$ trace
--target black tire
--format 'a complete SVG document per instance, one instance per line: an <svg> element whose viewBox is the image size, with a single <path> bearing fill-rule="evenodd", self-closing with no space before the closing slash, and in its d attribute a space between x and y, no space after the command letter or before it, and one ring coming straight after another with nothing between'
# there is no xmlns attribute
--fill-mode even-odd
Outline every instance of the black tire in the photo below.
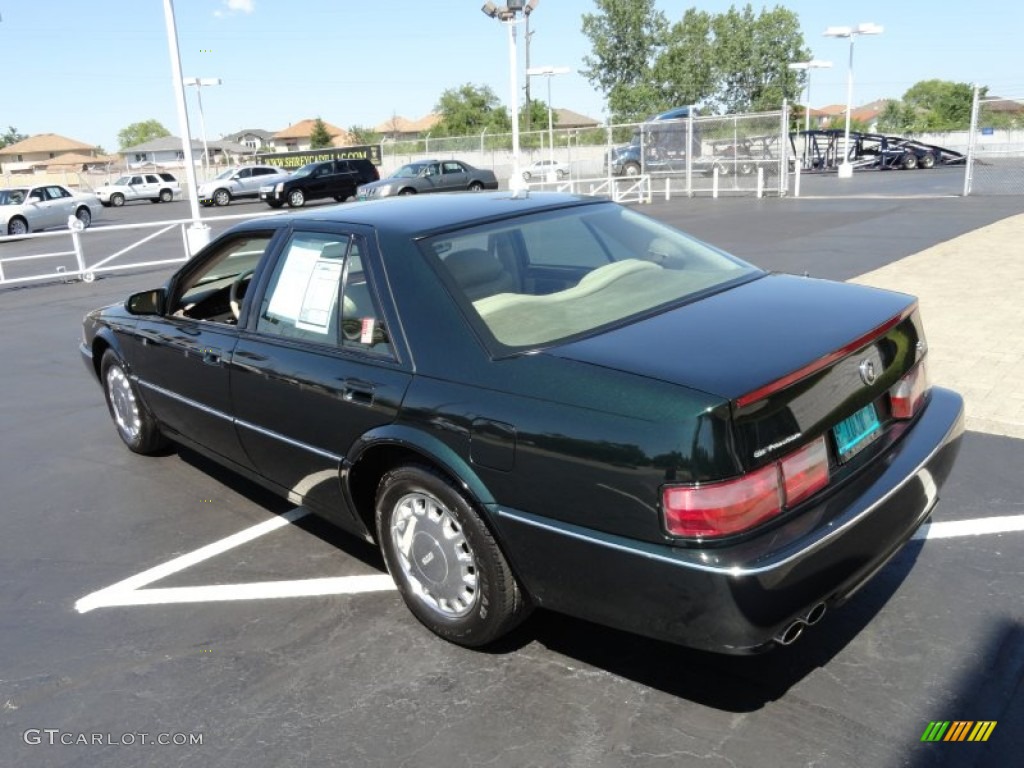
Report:
<svg viewBox="0 0 1024 768"><path fill-rule="evenodd" d="M167 441L160 431L156 422L140 398L135 383L131 381L125 365L112 349L107 349L102 356L100 369L101 381L109 411L119 436L127 447L133 452L145 455L157 453L166 446Z"/></svg>
<svg viewBox="0 0 1024 768"><path fill-rule="evenodd" d="M111 203L108 201L101 201L101 205L104 207L111 207Z"/></svg>
<svg viewBox="0 0 1024 768"><path fill-rule="evenodd" d="M303 190L299 189L293 189L288 194L288 201L289 207L296 208L303 207L306 200Z"/></svg>
<svg viewBox="0 0 1024 768"><path fill-rule="evenodd" d="M911 152L907 152L902 157L900 161L900 167L905 170L912 170L916 168L918 164L917 156Z"/></svg>
<svg viewBox="0 0 1024 768"><path fill-rule="evenodd" d="M930 169L934 167L936 163L936 159L934 153L928 152L920 157L918 160L918 168L923 169Z"/></svg>
<svg viewBox="0 0 1024 768"><path fill-rule="evenodd" d="M173 192L169 189L162 189L159 195L159 201L165 203L172 202L173 198Z"/></svg>
<svg viewBox="0 0 1024 768"><path fill-rule="evenodd" d="M641 169L639 165L631 162L624 165L624 175L631 177L640 175Z"/></svg>
<svg viewBox="0 0 1024 768"><path fill-rule="evenodd" d="M524 180L525 181L529 181L532 177L532 175L530 171L523 171L522 176Z"/></svg>
<svg viewBox="0 0 1024 768"><path fill-rule="evenodd" d="M478 192L483 191L484 187L482 183L478 181L475 181L469 184L468 190L471 192Z"/></svg>
<svg viewBox="0 0 1024 768"><path fill-rule="evenodd" d="M223 207L229 205L232 199L231 194L227 189L216 189L212 196L213 203L219 207Z"/></svg>
<svg viewBox="0 0 1024 768"><path fill-rule="evenodd" d="M402 196L414 195L417 193L415 189L411 188L403 188L398 194Z"/></svg>
<svg viewBox="0 0 1024 768"><path fill-rule="evenodd" d="M117 207L122 207L125 203L125 199L123 194L119 193L115 193L110 196L110 202L112 206Z"/></svg>
<svg viewBox="0 0 1024 768"><path fill-rule="evenodd" d="M15 216L8 222L7 233L10 236L20 236L30 234L30 229L27 220L20 216Z"/></svg>
<svg viewBox="0 0 1024 768"><path fill-rule="evenodd" d="M379 485L376 500L376 530L386 564L408 608L421 623L443 639L467 647L480 647L497 640L518 625L529 613L530 605L492 534L467 498L446 478L427 466L411 464L397 467L385 473ZM400 539L410 537L403 547Z"/></svg>
<svg viewBox="0 0 1024 768"><path fill-rule="evenodd" d="M81 206L76 210L75 217L83 224L83 229L87 228L91 225L92 219L91 210L86 206Z"/></svg>

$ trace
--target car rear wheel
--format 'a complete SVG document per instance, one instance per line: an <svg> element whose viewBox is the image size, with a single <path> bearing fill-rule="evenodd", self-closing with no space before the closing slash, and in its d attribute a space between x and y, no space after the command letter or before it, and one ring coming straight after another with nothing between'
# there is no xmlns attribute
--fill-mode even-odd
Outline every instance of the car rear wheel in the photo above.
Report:
<svg viewBox="0 0 1024 768"><path fill-rule="evenodd" d="M296 208L304 206L305 202L305 197L303 191L300 189L294 189L288 195L288 203L290 207L294 207Z"/></svg>
<svg viewBox="0 0 1024 768"><path fill-rule="evenodd" d="M159 196L159 201L165 203L170 203L173 199L173 194L171 190L167 189L162 189Z"/></svg>
<svg viewBox="0 0 1024 768"><path fill-rule="evenodd" d="M529 171L523 171L522 175L524 180L529 182L532 177L532 173Z"/></svg>
<svg viewBox="0 0 1024 768"><path fill-rule="evenodd" d="M922 169L930 169L934 167L936 160L933 153L929 152L921 156L918 161L918 167Z"/></svg>
<svg viewBox="0 0 1024 768"><path fill-rule="evenodd" d="M470 184L468 188L470 192L479 192L483 190L483 183L476 181Z"/></svg>
<svg viewBox="0 0 1024 768"><path fill-rule="evenodd" d="M225 189L217 189L213 196L213 200L216 205L221 207L229 205L231 201L231 195L229 191Z"/></svg>
<svg viewBox="0 0 1024 768"><path fill-rule="evenodd" d="M92 217L90 209L85 206L80 206L75 213L76 218L83 224L83 228L87 228L91 225Z"/></svg>
<svg viewBox="0 0 1024 768"><path fill-rule="evenodd" d="M120 193L113 193L110 198L110 203L115 207L120 207L124 205L125 201L124 195Z"/></svg>
<svg viewBox="0 0 1024 768"><path fill-rule="evenodd" d="M381 480L376 497L376 529L386 564L407 606L422 624L442 638L467 647L483 646L503 636L524 619L529 611L529 604L496 541L468 499L452 483L429 467L412 464L389 470Z"/></svg>
<svg viewBox="0 0 1024 768"><path fill-rule="evenodd" d="M160 432L154 419L140 399L135 385L128 376L125 365L113 350L107 349L101 360L101 378L109 412L121 439L131 451L141 454L153 454L166 446L166 439Z"/></svg>
<svg viewBox="0 0 1024 768"><path fill-rule="evenodd" d="M29 229L26 219L19 217L15 217L8 222L7 234L13 236L19 236L29 234Z"/></svg>

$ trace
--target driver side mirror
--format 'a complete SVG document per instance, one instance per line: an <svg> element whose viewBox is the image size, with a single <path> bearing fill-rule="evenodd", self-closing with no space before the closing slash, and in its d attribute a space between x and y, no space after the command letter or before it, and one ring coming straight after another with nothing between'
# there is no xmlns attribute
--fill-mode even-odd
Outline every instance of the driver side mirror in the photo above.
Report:
<svg viewBox="0 0 1024 768"><path fill-rule="evenodd" d="M125 302L125 308L131 315L159 315L163 314L166 297L166 291L162 288L132 294Z"/></svg>

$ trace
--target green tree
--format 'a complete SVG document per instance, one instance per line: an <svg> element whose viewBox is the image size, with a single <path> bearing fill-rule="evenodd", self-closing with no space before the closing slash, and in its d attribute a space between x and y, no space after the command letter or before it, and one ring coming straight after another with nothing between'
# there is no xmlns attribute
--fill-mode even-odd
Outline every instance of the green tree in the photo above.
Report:
<svg viewBox="0 0 1024 768"><path fill-rule="evenodd" d="M431 133L435 136L461 136L480 134L485 128L495 132L507 132L512 126L506 109L502 107L496 94L487 86L478 86L468 83L456 88L447 89L443 92L434 108L434 112L441 118Z"/></svg>
<svg viewBox="0 0 1024 768"><path fill-rule="evenodd" d="M761 111L780 108L783 99L797 99L804 76L787 68L790 62L807 59L811 55L805 45L796 14L780 6L755 13L750 4L715 15L692 7L684 12L681 20L669 26L663 14L654 10L653 0L595 0L600 13L582 15L583 32L591 41L592 53L583 60L589 67L582 72L606 96L614 118L639 119L671 107L694 104L713 112Z"/></svg>
<svg viewBox="0 0 1024 768"><path fill-rule="evenodd" d="M969 128L974 89L969 84L933 79L918 82L907 90L903 97L903 105L914 112L916 116L911 129L916 132L940 132L965 129Z"/></svg>
<svg viewBox="0 0 1024 768"><path fill-rule="evenodd" d="M901 134L913 132L913 127L916 117L916 111L899 100L889 100L878 117L877 125L879 132L890 134Z"/></svg>
<svg viewBox="0 0 1024 768"><path fill-rule="evenodd" d="M594 0L599 12L582 15L582 32L591 41L591 54L584 57L582 74L605 95L612 117L617 120L641 119L664 106L665 100L662 85L654 76L656 61L666 44L669 30L668 23L663 13L656 10L654 0Z"/></svg>
<svg viewBox="0 0 1024 768"><path fill-rule="evenodd" d="M9 126L7 131L0 135L0 148L16 143L28 138L28 136L17 131L16 127Z"/></svg>
<svg viewBox="0 0 1024 768"><path fill-rule="evenodd" d="M347 130L357 145L369 145L381 142L381 134L377 133L373 129L358 125L352 125Z"/></svg>
<svg viewBox="0 0 1024 768"><path fill-rule="evenodd" d="M326 127L325 123L321 118L317 117L314 121L310 136L310 149L316 149L330 147L332 143L332 138Z"/></svg>
<svg viewBox="0 0 1024 768"><path fill-rule="evenodd" d="M123 149L141 144L159 138L170 136L170 132L155 118L131 124L119 131L118 136L119 148Z"/></svg>

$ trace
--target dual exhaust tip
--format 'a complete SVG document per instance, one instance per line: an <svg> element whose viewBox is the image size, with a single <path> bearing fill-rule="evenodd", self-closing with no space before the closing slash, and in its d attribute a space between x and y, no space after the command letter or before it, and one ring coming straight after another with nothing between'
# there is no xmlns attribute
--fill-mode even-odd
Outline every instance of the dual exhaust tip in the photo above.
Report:
<svg viewBox="0 0 1024 768"><path fill-rule="evenodd" d="M774 640L779 644L785 646L791 645L801 637L805 629L818 623L825 615L827 608L825 602L820 602L813 607L801 618L797 619L792 622L781 632L775 636Z"/></svg>

